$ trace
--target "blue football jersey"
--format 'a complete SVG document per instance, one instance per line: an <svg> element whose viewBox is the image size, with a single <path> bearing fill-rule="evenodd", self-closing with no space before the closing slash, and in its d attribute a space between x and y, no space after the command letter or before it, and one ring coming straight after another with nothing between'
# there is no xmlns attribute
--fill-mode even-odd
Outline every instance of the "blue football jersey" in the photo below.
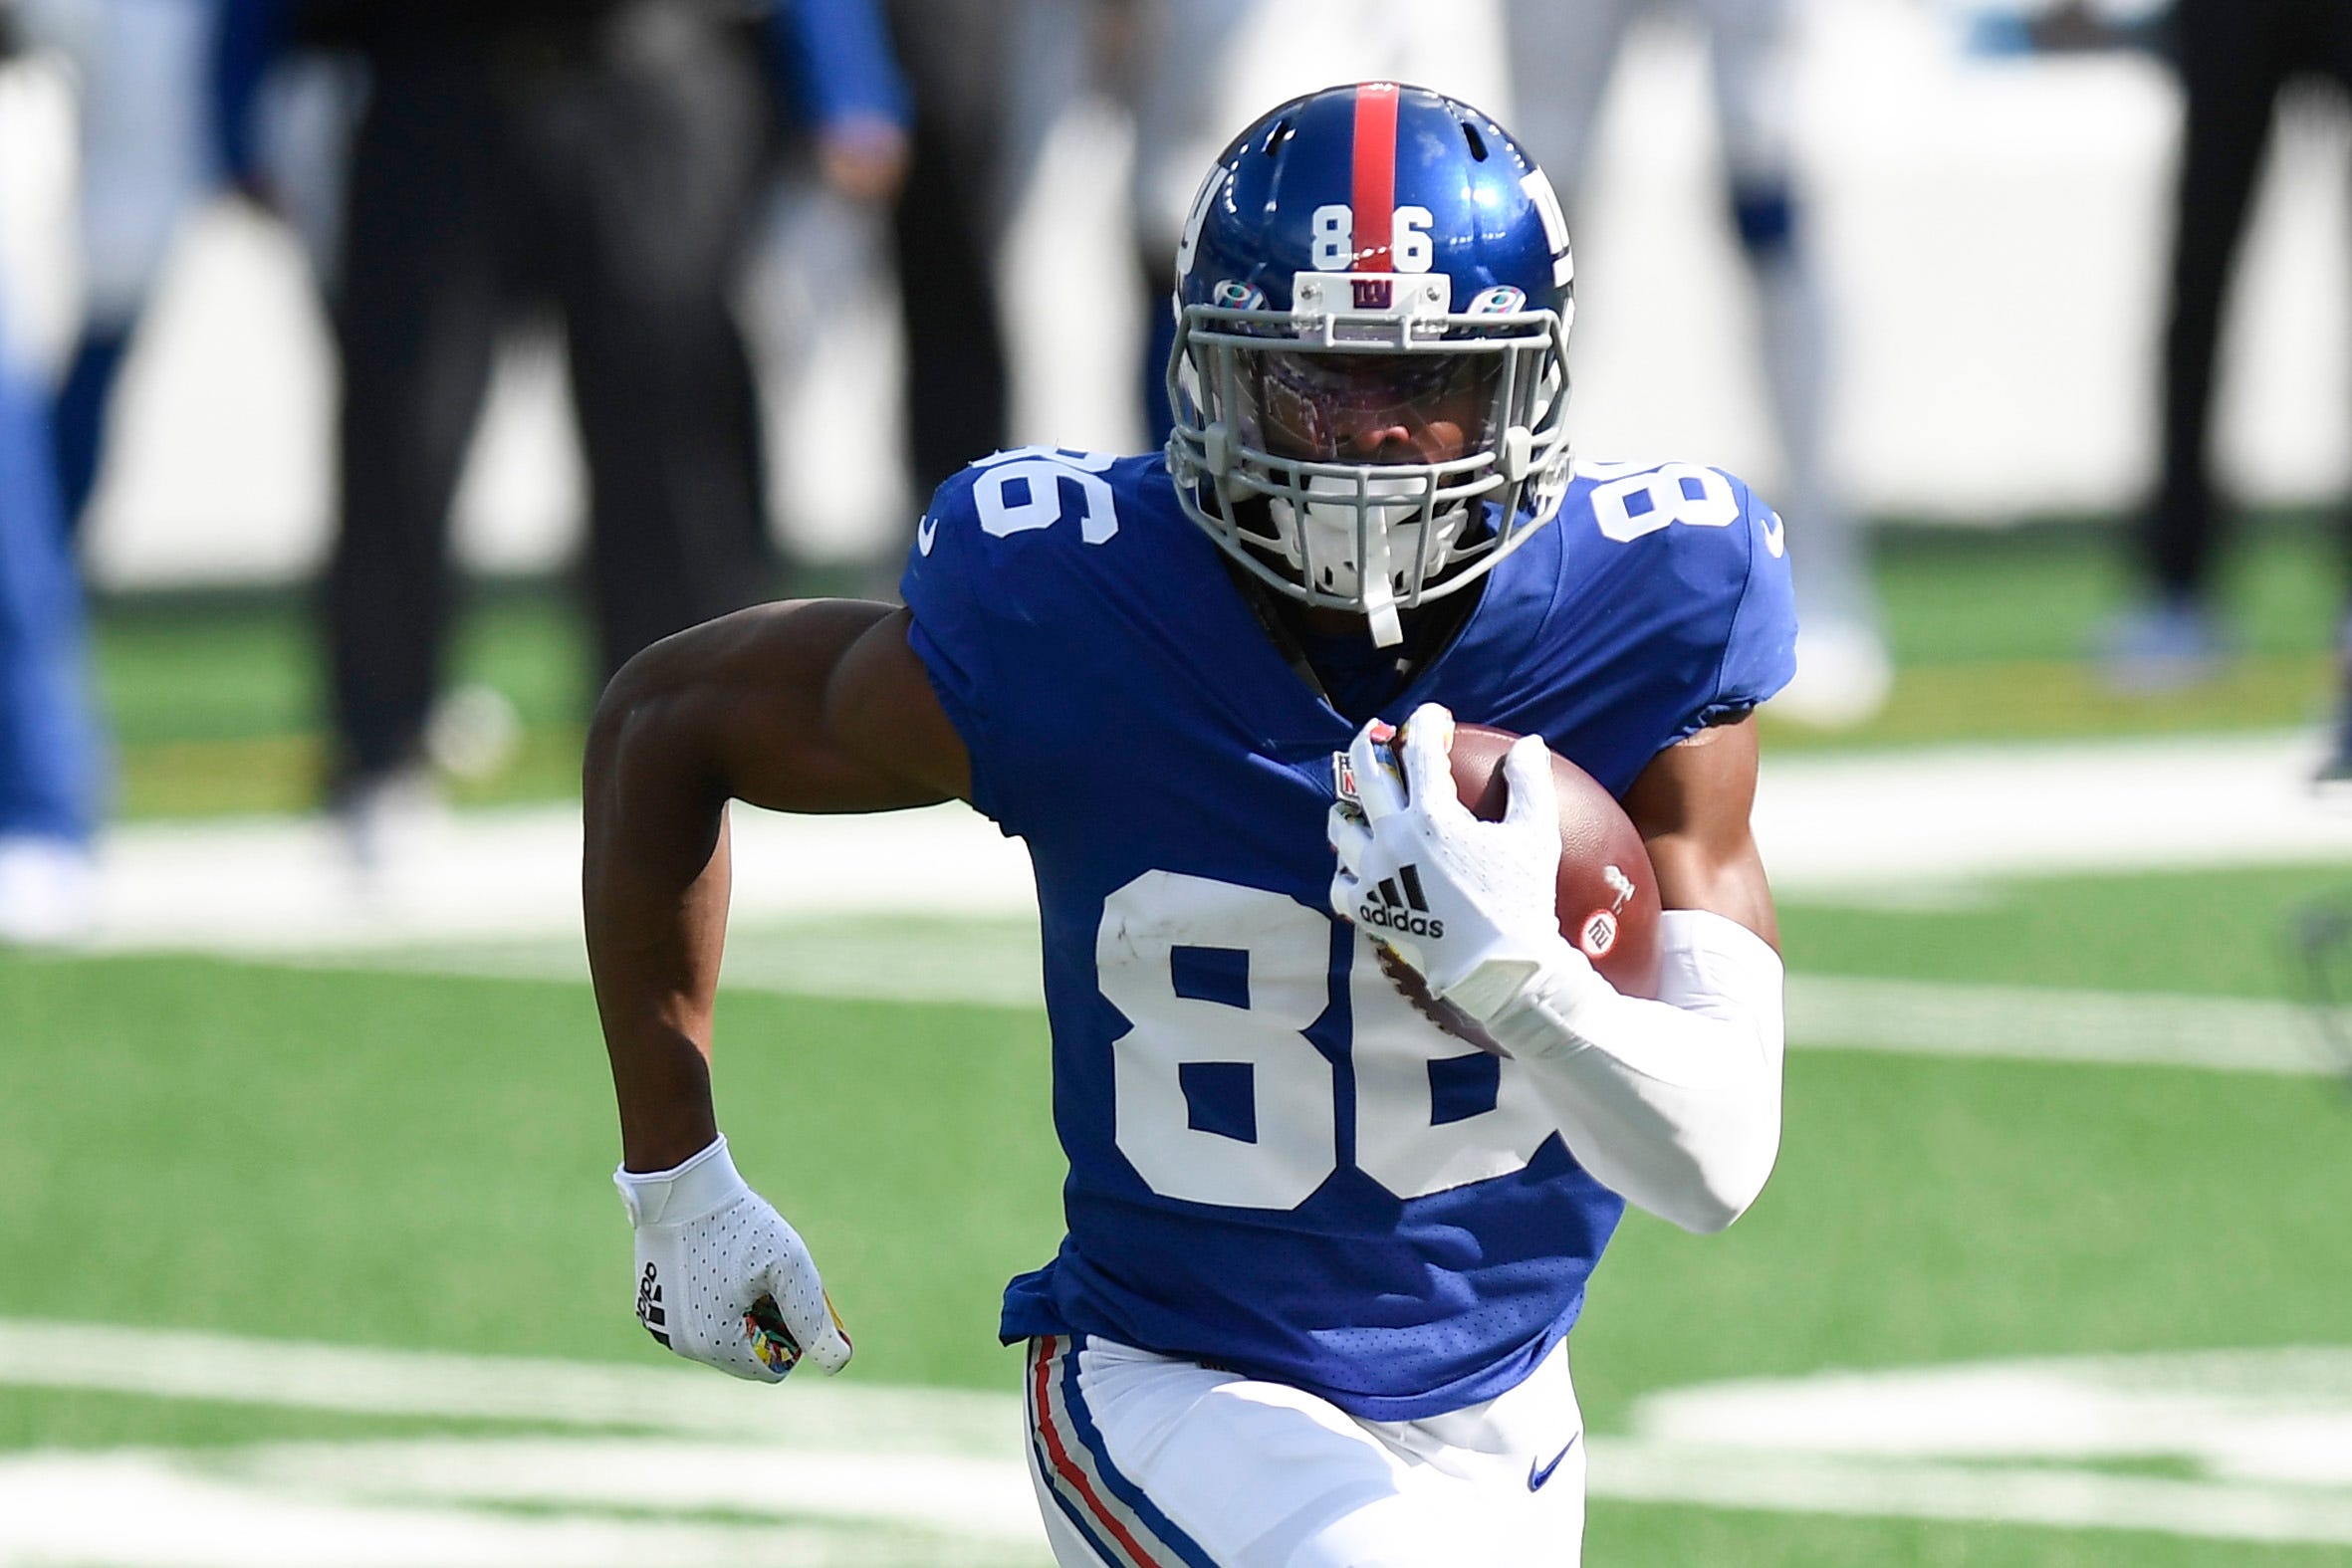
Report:
<svg viewBox="0 0 2352 1568"><path fill-rule="evenodd" d="M1065 1239L1053 1261L1009 1285L1001 1328L1006 1339L1079 1331L1303 1387L1368 1420L1416 1419L1491 1398L1529 1373L1570 1326L1623 1204L1575 1162L1516 1064L1475 1049L1426 1020L1379 973L1369 940L1328 912L1333 758L1357 729L1294 672L1255 616L1214 543L1182 514L1163 460L1030 450L995 455L944 484L922 522L902 584L916 650L970 752L973 803L1031 850L1040 899L1056 1124L1068 1161ZM1465 720L1538 735L1620 795L1661 748L1767 698L1792 674L1794 620L1779 519L1718 470L1678 465L1581 468L1556 521L1499 563L1454 640L1382 708L1392 723L1429 700Z"/></svg>

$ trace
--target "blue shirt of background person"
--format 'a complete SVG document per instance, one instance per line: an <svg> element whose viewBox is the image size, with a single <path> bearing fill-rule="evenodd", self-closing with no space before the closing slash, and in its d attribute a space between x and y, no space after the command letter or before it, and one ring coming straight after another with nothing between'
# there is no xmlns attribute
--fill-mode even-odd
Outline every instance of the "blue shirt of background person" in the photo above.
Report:
<svg viewBox="0 0 2352 1568"><path fill-rule="evenodd" d="M775 0L761 21L763 43L781 97L794 118L823 142L869 140L882 131L904 132L910 113L907 94L875 0ZM230 180L249 183L258 169L254 105L272 62L289 45L292 19L304 8L304 0L197 0L223 8L214 75L219 110L215 127L217 156Z"/></svg>

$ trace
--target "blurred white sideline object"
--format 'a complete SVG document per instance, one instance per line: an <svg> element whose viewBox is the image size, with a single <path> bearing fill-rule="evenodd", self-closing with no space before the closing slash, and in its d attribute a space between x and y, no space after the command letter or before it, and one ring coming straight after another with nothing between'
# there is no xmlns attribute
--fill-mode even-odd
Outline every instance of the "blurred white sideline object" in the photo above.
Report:
<svg viewBox="0 0 2352 1568"><path fill-rule="evenodd" d="M2352 808L2315 793L2307 782L2322 741L2302 735L1940 749L1858 757L1769 759L1757 807L1758 832L1774 885L1787 896L1890 904L1944 896L1977 880L2089 872L2352 861ZM280 819L122 825L103 845L99 947L112 950L190 950L261 955L363 950L490 937L560 937L580 931L578 809L543 805L459 813L370 889L362 889L324 822ZM875 816L787 817L738 807L733 908L739 918L841 914L1020 917L1035 912L1026 852L966 807L949 805Z"/></svg>

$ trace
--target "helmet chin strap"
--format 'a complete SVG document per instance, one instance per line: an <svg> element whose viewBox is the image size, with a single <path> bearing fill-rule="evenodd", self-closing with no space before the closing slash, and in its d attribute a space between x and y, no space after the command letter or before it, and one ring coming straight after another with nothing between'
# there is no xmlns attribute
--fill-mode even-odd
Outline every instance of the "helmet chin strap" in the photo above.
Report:
<svg viewBox="0 0 2352 1568"><path fill-rule="evenodd" d="M1360 594L1375 646L1386 647L1401 644L1403 637L1390 568L1390 530L1382 527L1369 530L1369 558L1364 561L1360 579Z"/></svg>
<svg viewBox="0 0 2352 1568"><path fill-rule="evenodd" d="M1376 646L1394 646L1403 640L1395 587L1395 554L1400 545L1416 556L1421 545L1419 516L1424 488L1419 478L1367 479L1360 493L1354 480L1319 474L1307 479L1308 495L1333 498L1307 501L1302 507L1278 497L1269 502L1274 517L1285 533L1286 553L1294 568L1326 578L1311 585L1340 593L1355 592ZM1367 557L1356 560L1360 494L1363 516L1373 525L1362 532ZM1436 523L1443 530L1450 516L1441 514Z"/></svg>

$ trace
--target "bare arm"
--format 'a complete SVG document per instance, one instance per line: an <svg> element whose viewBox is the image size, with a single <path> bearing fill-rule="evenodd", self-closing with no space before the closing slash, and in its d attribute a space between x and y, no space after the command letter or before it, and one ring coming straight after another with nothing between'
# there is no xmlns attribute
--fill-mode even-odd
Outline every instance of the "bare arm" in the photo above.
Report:
<svg viewBox="0 0 2352 1568"><path fill-rule="evenodd" d="M1713 912L1740 923L1777 950L1778 936L1772 897L1750 823L1758 777L1759 751L1753 715L1736 722L1707 728L1658 754L1634 783L1623 801L1649 852L1664 908Z"/></svg>
<svg viewBox="0 0 2352 1568"><path fill-rule="evenodd" d="M594 713L585 757L584 907L591 972L618 1100L625 1168L635 1171L667 1170L716 1138L709 1074L711 1023L729 894L728 799L803 812L870 811L920 805L967 794L969 761L907 640L908 612L878 603L816 599L760 606L679 633L638 654L614 679Z"/></svg>

